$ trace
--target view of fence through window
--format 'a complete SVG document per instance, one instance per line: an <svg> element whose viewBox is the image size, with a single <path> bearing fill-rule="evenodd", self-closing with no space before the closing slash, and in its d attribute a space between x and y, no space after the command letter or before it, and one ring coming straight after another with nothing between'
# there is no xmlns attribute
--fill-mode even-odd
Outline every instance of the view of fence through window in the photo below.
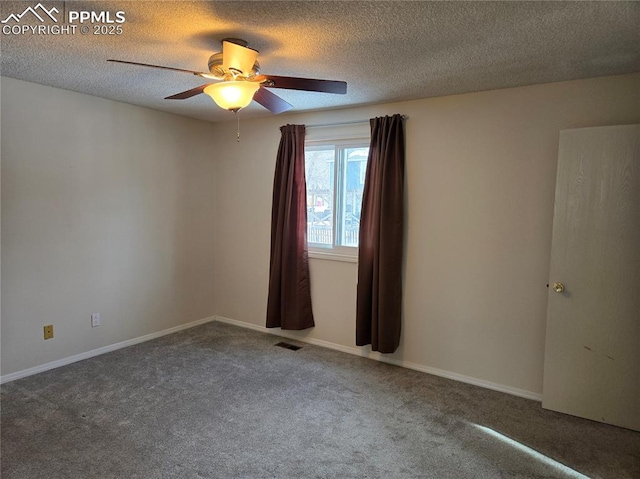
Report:
<svg viewBox="0 0 640 479"><path fill-rule="evenodd" d="M337 246L358 247L358 241L361 205L369 146L347 146L323 145L306 148L305 153L307 193L307 236L308 244L328 248Z"/></svg>

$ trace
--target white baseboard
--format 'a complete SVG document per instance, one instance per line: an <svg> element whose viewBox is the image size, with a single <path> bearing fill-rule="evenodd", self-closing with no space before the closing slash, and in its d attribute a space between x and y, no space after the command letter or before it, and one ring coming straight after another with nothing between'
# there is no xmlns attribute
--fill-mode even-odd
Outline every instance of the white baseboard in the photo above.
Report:
<svg viewBox="0 0 640 479"><path fill-rule="evenodd" d="M302 338L295 334L278 329L274 329L219 316L214 316L170 328L75 355L16 372L0 376L0 384L2 384L103 354L207 323L213 321L217 321L314 345L351 354L442 377L529 399L541 402L542 398L540 394L471 377L452 372L392 358L377 352L367 351L366 348L346 346L313 338Z"/></svg>
<svg viewBox="0 0 640 479"><path fill-rule="evenodd" d="M86 359L154 339L180 331L204 324L216 320L214 316L179 325L174 327L117 343L109 345L65 358L16 372L0 376L0 384L19 379Z"/></svg>
<svg viewBox="0 0 640 479"><path fill-rule="evenodd" d="M270 328L219 316L214 316L215 321L221 322L278 336L343 352L406 368L465 383L541 402L542 398L541 394L467 376L452 372L397 359L392 358L377 352L367 351L366 348L346 346L326 341L313 338L303 338L277 328Z"/></svg>

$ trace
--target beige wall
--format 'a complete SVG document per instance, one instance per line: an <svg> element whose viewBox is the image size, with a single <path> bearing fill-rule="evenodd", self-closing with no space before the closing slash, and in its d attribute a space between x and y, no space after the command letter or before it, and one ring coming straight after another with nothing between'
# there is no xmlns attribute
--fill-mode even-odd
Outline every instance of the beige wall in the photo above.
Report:
<svg viewBox="0 0 640 479"><path fill-rule="evenodd" d="M213 125L106 100L9 79L2 78L2 376L7 374L216 314L258 327L264 325L268 277L271 194L279 125L337 122L395 113L407 114L407 243L402 344L392 358L410 365L498 385L535 396L541 392L548 275L558 134L561 129L640 122L640 74L636 74L340 110L276 116L254 120L241 120L242 142L236 142L235 121ZM356 264L311 259L311 274L316 328L298 335L348 348L354 348ZM55 339L42 340L42 325L54 323ZM103 325L90 328L90 313L101 312Z"/></svg>
<svg viewBox="0 0 640 479"><path fill-rule="evenodd" d="M209 141L214 125L63 90L2 78L1 90L2 112L2 376L213 315L214 235L215 217L213 144ZM55 337L44 342L42 329L45 324L54 324ZM103 325L91 329L90 314L100 312Z"/></svg>
<svg viewBox="0 0 640 479"><path fill-rule="evenodd" d="M541 394L550 248L558 138L560 129L640 122L640 75L634 74L341 110L282 116L242 122L242 141L235 142L235 123L219 124L213 132L218 154L216 190L219 219L216 230L216 312L221 316L259 326L264 326L268 278L271 189L280 125L291 123L320 123L345 121L395 113L409 115L406 124L407 242L402 345L392 357L407 363L499 385L530 396ZM311 259L312 296L317 327L301 336L354 348L356 264Z"/></svg>

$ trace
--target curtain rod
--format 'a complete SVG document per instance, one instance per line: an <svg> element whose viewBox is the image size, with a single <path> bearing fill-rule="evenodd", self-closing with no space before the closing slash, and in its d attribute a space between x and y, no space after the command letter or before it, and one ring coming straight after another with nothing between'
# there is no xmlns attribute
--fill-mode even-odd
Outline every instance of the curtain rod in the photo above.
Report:
<svg viewBox="0 0 640 479"><path fill-rule="evenodd" d="M305 125L306 128L330 127L337 126L356 124L369 123L369 119L365 120L357 120L340 122L332 123L324 123ZM409 119L408 116L404 115L401 115L403 120Z"/></svg>

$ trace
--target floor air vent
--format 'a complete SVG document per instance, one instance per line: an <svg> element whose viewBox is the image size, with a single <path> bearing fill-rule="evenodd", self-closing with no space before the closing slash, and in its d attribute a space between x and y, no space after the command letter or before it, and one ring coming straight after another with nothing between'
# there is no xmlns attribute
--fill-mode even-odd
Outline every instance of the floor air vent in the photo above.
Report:
<svg viewBox="0 0 640 479"><path fill-rule="evenodd" d="M275 344L275 346L276 346L288 349L294 351L296 351L302 348L301 346L297 346L289 343L284 342L280 342Z"/></svg>

